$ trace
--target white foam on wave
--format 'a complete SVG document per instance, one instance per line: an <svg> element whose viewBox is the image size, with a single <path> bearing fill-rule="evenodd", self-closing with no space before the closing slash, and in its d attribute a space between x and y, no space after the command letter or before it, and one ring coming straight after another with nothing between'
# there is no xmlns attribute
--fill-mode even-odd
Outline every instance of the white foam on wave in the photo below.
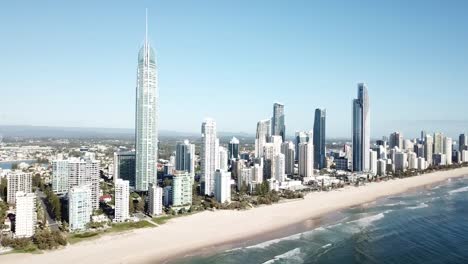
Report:
<svg viewBox="0 0 468 264"><path fill-rule="evenodd" d="M328 244L327 244L321 247L324 248L328 248L332 246L332 244L330 243Z"/></svg>
<svg viewBox="0 0 468 264"><path fill-rule="evenodd" d="M400 201L396 203L384 204L385 207L391 207L399 205L405 205L406 203L402 201Z"/></svg>
<svg viewBox="0 0 468 264"><path fill-rule="evenodd" d="M301 250L300 248L296 248L294 249L286 252L286 253L279 255L275 256L274 258L263 263L264 264L270 264L274 263L279 260L288 260L288 262L295 261L296 263L299 262L303 262L301 255Z"/></svg>
<svg viewBox="0 0 468 264"><path fill-rule="evenodd" d="M466 186L464 187L460 188L447 192L451 195L457 193L464 192L468 192L468 186Z"/></svg>
<svg viewBox="0 0 468 264"><path fill-rule="evenodd" d="M349 223L357 224L358 225L362 227L366 227L370 225L374 222L384 218L385 216L385 212L383 212L378 214L369 216L355 220L348 222ZM390 213L390 210L389 211Z"/></svg>
<svg viewBox="0 0 468 264"><path fill-rule="evenodd" d="M421 203L415 206L411 206L406 208L407 209L413 210L418 209L425 208L429 207L429 205L425 203Z"/></svg>
<svg viewBox="0 0 468 264"><path fill-rule="evenodd" d="M274 244L284 241L298 240L299 239L303 236L305 236L312 233L318 231L322 231L326 229L322 227L318 227L318 228L306 232L300 233L285 237L271 240L267 241L254 245L246 247L246 249L263 249L268 247Z"/></svg>

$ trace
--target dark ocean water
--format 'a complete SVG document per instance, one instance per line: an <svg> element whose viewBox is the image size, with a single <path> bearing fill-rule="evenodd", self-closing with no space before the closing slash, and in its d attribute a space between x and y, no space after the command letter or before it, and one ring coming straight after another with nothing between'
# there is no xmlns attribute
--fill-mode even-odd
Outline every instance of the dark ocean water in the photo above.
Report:
<svg viewBox="0 0 468 264"><path fill-rule="evenodd" d="M303 232L253 245L227 250L216 255L192 257L175 262L181 264L239 263L246 264L254 263L275 264L286 263L290 264L309 263L428 263L468 263L468 177L445 181L440 184L399 195L381 199L374 203L345 210L339 213L338 219L328 224Z"/></svg>

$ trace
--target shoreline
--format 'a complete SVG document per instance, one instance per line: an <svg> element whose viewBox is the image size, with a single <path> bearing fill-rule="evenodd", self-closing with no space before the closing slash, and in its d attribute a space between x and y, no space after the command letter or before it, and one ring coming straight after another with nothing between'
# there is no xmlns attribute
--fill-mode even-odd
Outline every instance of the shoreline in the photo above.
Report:
<svg viewBox="0 0 468 264"><path fill-rule="evenodd" d="M203 251L212 253L223 248L227 249L236 244L252 243L256 240L264 241L268 234L273 239L284 230L309 220L313 226L324 224L319 222L328 214L347 208L368 203L384 197L406 192L418 188L438 183L448 179L468 175L468 167L443 171L439 171L401 179L390 180L377 183L369 183L364 186L357 187L351 186L327 192L315 192L306 195L304 199L254 208L249 210L237 211L226 210L211 212L206 211L185 217L171 219L168 223L157 227L134 230L127 233L101 237L91 241L84 241L74 245L69 245L65 248L46 252L42 254L16 254L0 255L0 260L17 264L26 263L97 263L166 263L189 256L202 255Z"/></svg>

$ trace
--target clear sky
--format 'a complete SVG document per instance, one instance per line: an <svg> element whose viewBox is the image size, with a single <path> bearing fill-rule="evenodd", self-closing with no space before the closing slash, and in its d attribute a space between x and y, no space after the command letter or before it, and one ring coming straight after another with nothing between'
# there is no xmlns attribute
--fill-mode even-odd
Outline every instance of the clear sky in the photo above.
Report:
<svg viewBox="0 0 468 264"><path fill-rule="evenodd" d="M271 117L273 103L279 101L285 104L287 135L299 130L310 130L313 126L314 108L327 108L327 137L349 136L351 129L351 101L357 94L356 82L366 82L369 89L373 138L398 130L409 136L416 136L421 129L433 130L439 129L453 135L468 129L468 1L395 0L391 1L222 1L72 1L3 1L0 8L0 124L129 128L134 127L134 113L137 55L144 38L145 7L149 8L149 32L151 41L158 54L160 109L160 129L197 133L205 116L217 120L219 131L255 133L256 121Z"/></svg>

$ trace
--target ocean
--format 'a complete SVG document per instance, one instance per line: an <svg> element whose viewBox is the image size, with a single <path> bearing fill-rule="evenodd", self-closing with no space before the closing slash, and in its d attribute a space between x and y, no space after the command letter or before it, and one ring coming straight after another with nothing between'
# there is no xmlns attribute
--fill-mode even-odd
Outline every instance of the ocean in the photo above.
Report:
<svg viewBox="0 0 468 264"><path fill-rule="evenodd" d="M217 263L228 264L232 263L253 264L258 263L262 264L339 263L455 263L468 263L468 176L464 177L451 179L436 185L428 186L395 196L382 198L372 203L343 210L330 217L325 216L320 225L300 232L258 243L241 245L212 254L205 254L201 256L192 256L173 262L179 264L206 264Z"/></svg>

